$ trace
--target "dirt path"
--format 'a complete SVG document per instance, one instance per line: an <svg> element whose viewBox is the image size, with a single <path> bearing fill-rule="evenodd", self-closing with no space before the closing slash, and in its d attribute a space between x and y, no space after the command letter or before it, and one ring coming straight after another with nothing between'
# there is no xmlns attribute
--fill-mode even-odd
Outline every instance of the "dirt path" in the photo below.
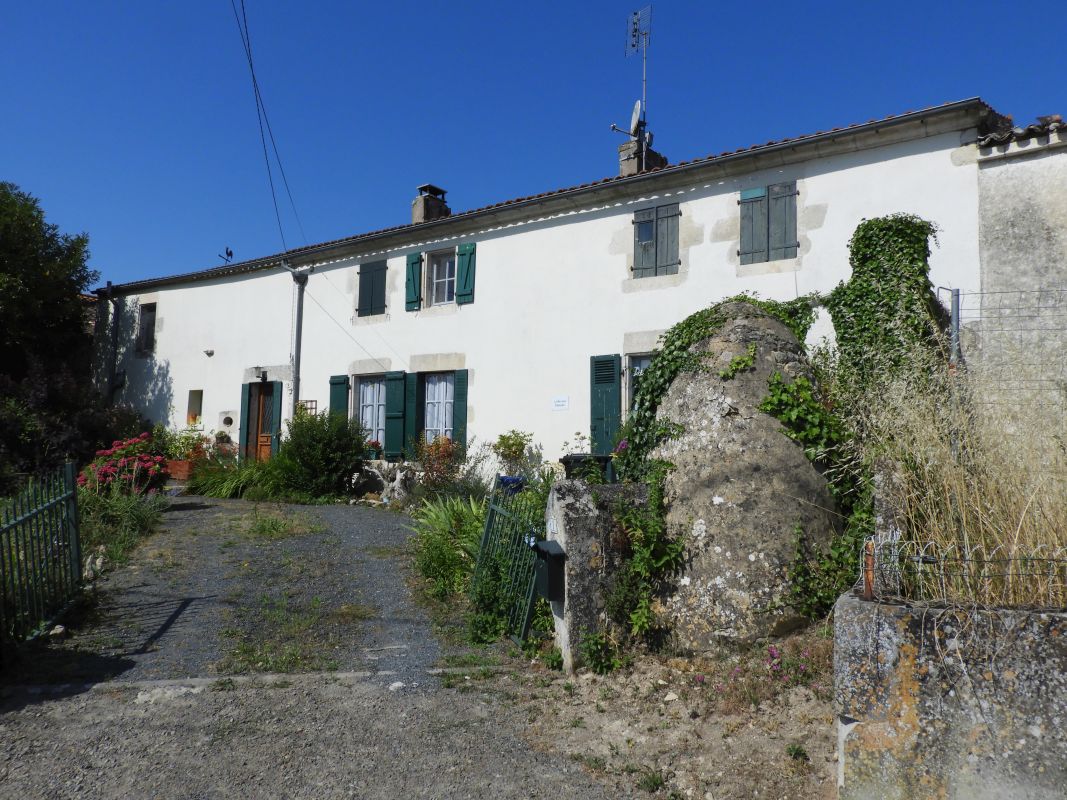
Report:
<svg viewBox="0 0 1067 800"><path fill-rule="evenodd" d="M609 789L572 762L528 749L520 737L526 718L515 710L434 675L443 655L424 613L412 603L404 582L402 550L410 534L402 517L357 507L279 508L183 497L167 512L165 528L138 549L131 561L102 582L96 613L67 640L44 643L8 679L0 711L0 797L319 798L346 797L609 797Z"/></svg>

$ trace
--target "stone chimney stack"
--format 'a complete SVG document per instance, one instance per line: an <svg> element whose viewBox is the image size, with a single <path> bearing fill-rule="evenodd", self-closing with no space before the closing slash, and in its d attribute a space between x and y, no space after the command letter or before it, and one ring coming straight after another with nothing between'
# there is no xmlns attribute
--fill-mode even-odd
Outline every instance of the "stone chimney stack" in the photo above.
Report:
<svg viewBox="0 0 1067 800"><path fill-rule="evenodd" d="M426 184L418 187L419 195L412 201L412 224L418 224L449 216L451 212L445 200L446 191L431 184Z"/></svg>
<svg viewBox="0 0 1067 800"><path fill-rule="evenodd" d="M619 157L619 177L625 177L635 175L641 172L664 167L668 165L668 158L646 146L644 154L644 163L642 167L642 148L640 139L632 139L618 147Z"/></svg>

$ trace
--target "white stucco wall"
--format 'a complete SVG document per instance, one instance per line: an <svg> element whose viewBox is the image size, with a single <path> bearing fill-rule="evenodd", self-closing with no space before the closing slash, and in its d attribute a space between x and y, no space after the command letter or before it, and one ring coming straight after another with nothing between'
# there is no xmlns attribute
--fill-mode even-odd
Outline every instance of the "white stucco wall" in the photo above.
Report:
<svg viewBox="0 0 1067 800"><path fill-rule="evenodd" d="M742 290L775 299L789 299L811 291L827 291L849 275L847 243L860 219L897 212L915 213L940 225L939 244L931 257L933 284L970 290L979 288L977 168L974 145L960 147L961 133L955 132L692 185L600 206L593 202L562 215L481 231L460 238L422 242L318 264L307 285L303 334L302 399L317 399L320 410L327 407L331 374L466 368L469 372L468 435L484 442L511 428L532 431L550 459L558 456L563 442L589 429L589 359L591 355L648 352L657 335L692 312ZM295 288L287 273L276 271L163 288L128 303L158 303L156 362L167 370L173 383L173 425L184 425L187 391L203 389L205 427L216 428L220 413L238 409L245 371L255 366L275 367L290 364ZM792 260L741 266L737 255L739 229L738 190L797 180L799 256ZM405 255L470 241L477 242L476 302L407 313L404 309ZM681 203L679 275L633 280L629 272L633 256L633 211L661 203ZM359 262L388 259L386 316L355 318ZM121 399L137 401L145 365L128 353L119 357L130 377ZM291 392L291 372L270 368L270 379L284 379L286 392ZM567 409L553 409L553 400L566 397Z"/></svg>

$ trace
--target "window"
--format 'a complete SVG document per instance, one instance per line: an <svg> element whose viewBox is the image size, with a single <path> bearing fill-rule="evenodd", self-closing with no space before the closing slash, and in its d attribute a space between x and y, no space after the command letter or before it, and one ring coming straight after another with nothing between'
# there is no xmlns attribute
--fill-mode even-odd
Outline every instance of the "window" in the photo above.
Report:
<svg viewBox="0 0 1067 800"><path fill-rule="evenodd" d="M317 400L302 400L297 403L298 407L308 414L313 415L317 415ZM228 423L223 423L227 425L233 424L232 422Z"/></svg>
<svg viewBox="0 0 1067 800"><path fill-rule="evenodd" d="M426 441L431 441L440 436L453 439L454 373L436 373L424 375L425 398L424 415L424 433Z"/></svg>
<svg viewBox="0 0 1067 800"><path fill-rule="evenodd" d="M186 422L188 426L193 426L200 425L202 418L203 390L190 390L188 395L187 414Z"/></svg>
<svg viewBox="0 0 1067 800"><path fill-rule="evenodd" d="M155 342L156 303L140 305L136 345L137 353L146 355L154 352Z"/></svg>
<svg viewBox="0 0 1067 800"><path fill-rule="evenodd" d="M645 354L641 355L630 355L628 358L629 363L628 386L628 407L633 408L634 402L639 384L639 380L641 375L650 365L652 358L652 354Z"/></svg>
<svg viewBox="0 0 1067 800"><path fill-rule="evenodd" d="M456 266L455 251L444 251L430 254L429 259L428 289L427 294L431 306L455 302Z"/></svg>
<svg viewBox="0 0 1067 800"><path fill-rule="evenodd" d="M386 309L386 283L387 261L360 264L357 315L361 317L384 314Z"/></svg>
<svg viewBox="0 0 1067 800"><path fill-rule="evenodd" d="M427 254L411 252L406 259L405 294L405 307L407 311L418 311L425 306L448 304L462 305L474 303L476 268L476 244L472 242L458 245L455 249L439 251Z"/></svg>
<svg viewBox="0 0 1067 800"><path fill-rule="evenodd" d="M386 387L384 374L373 376L360 376L356 378L358 389L356 396L358 405L357 417L369 440L384 442L386 413Z"/></svg>
<svg viewBox="0 0 1067 800"><path fill-rule="evenodd" d="M740 194L740 246L738 253L741 265L793 258L797 256L798 249L796 215L796 181L744 190Z"/></svg>
<svg viewBox="0 0 1067 800"><path fill-rule="evenodd" d="M671 204L635 212L633 221L635 242L633 274L635 278L650 277L660 275L677 274L679 265L678 224L680 213L679 204Z"/></svg>

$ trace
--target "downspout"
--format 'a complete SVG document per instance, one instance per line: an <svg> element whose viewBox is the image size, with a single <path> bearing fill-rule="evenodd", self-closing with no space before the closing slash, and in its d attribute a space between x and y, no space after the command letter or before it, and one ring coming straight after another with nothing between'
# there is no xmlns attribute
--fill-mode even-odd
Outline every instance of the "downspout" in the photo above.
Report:
<svg viewBox="0 0 1067 800"><path fill-rule="evenodd" d="M295 336L293 360L293 415L299 406L300 398L301 357L302 343L302 326L304 295L309 276L313 268L299 272L290 267L287 261L282 264L289 270L297 287L297 297L295 327Z"/></svg>

